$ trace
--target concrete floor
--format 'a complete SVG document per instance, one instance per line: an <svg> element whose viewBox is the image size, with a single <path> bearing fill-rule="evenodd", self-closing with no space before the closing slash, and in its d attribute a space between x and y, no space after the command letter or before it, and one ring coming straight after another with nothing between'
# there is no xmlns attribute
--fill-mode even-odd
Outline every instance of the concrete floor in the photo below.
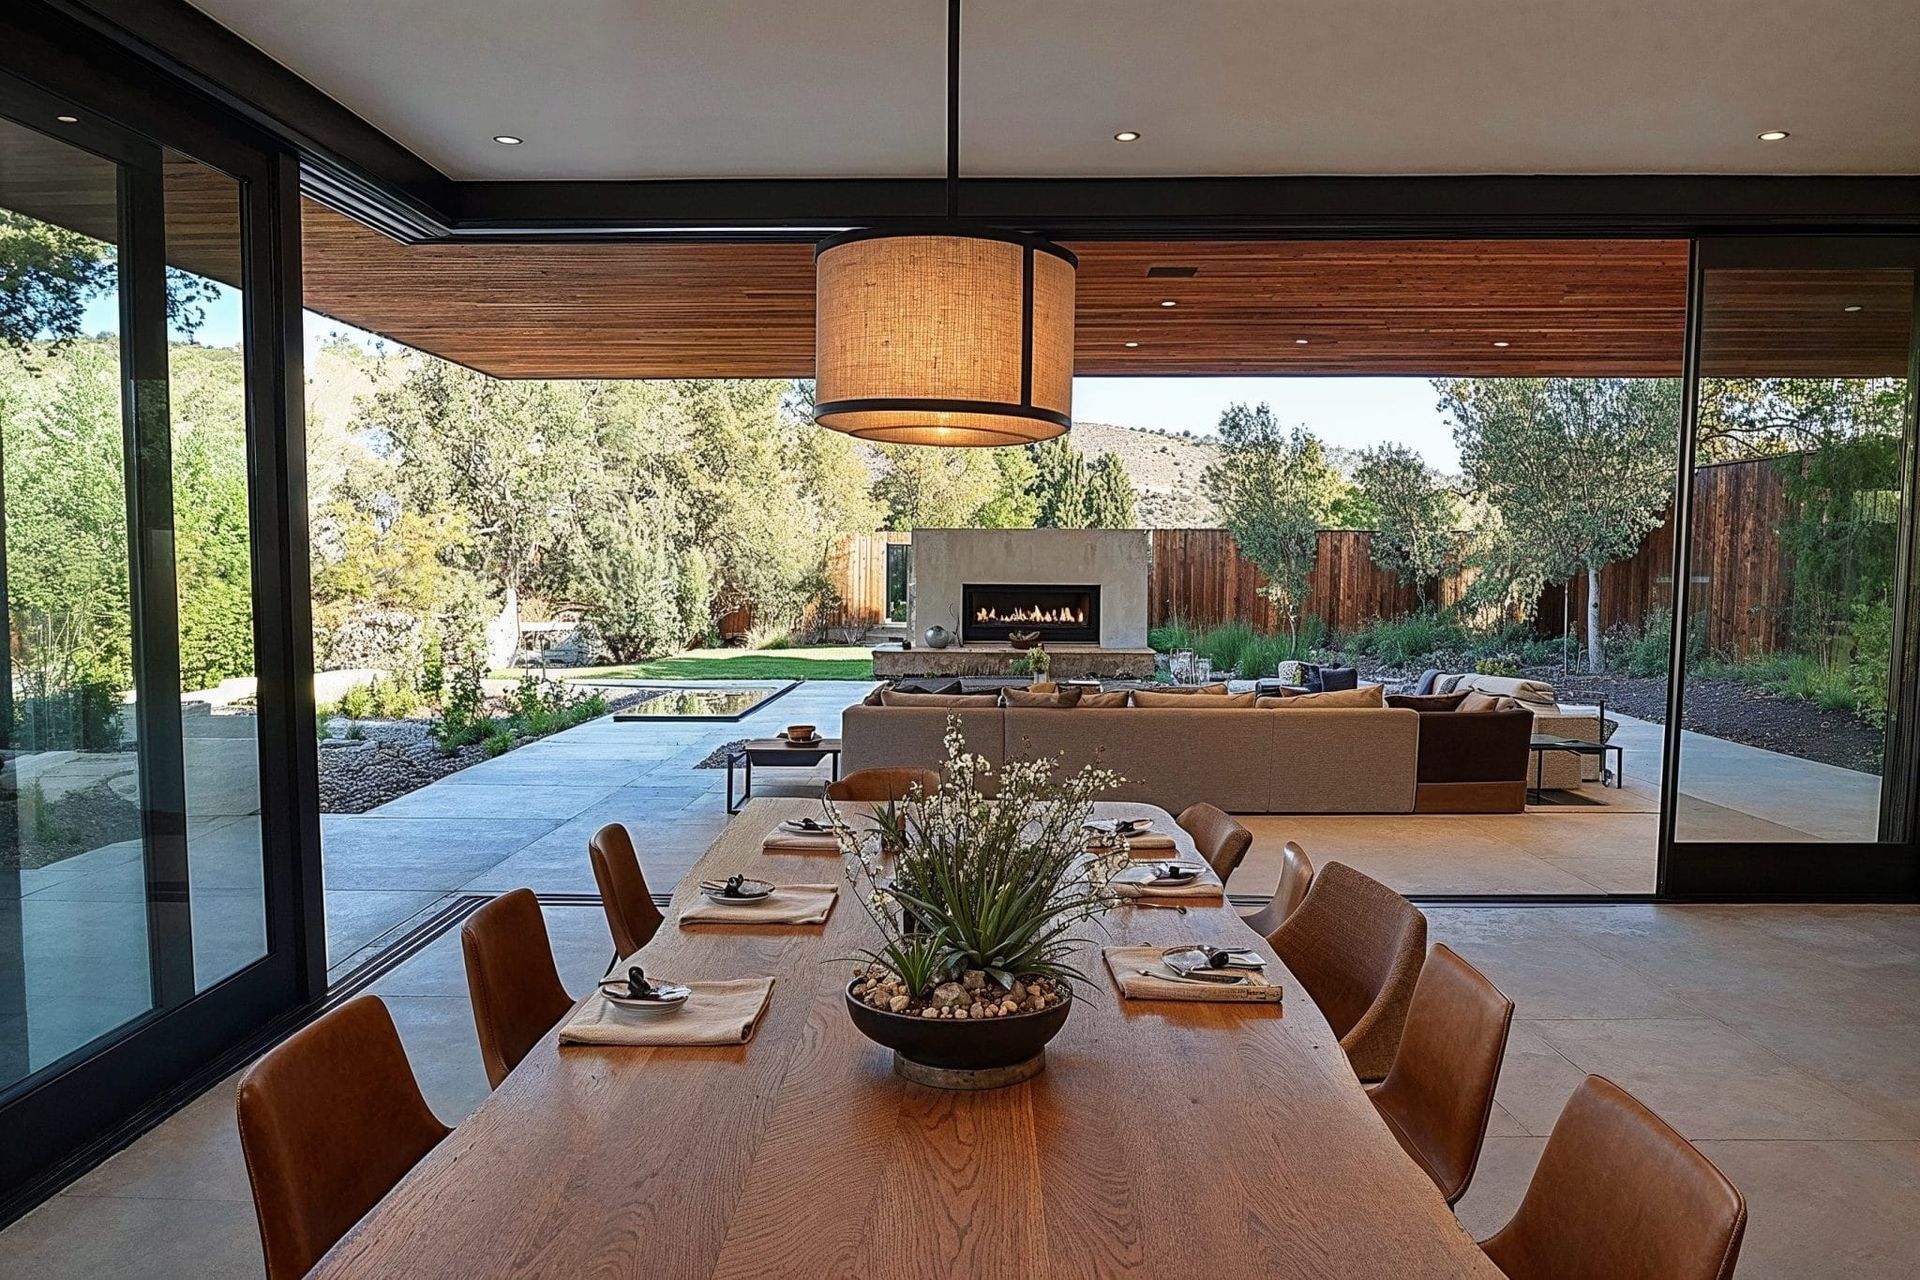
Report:
<svg viewBox="0 0 1920 1280"><path fill-rule="evenodd" d="M1578 1080L1589 1071L1608 1074L1660 1112L1724 1169L1749 1199L1752 1217L1739 1277L1911 1277L1920 1270L1920 992L1920 907L1667 907L1625 906L1429 909L1433 937L1458 949L1517 1001L1517 1016L1482 1165L1458 1213L1476 1235L1496 1229L1515 1206L1557 1112ZM0 1235L0 1275L56 1278L258 1276L258 1241L226 1081L130 1148ZM488 1091L466 1000L457 937L450 933L374 985L391 1007L428 1100L449 1123L466 1116ZM604 966L609 939L598 907L551 907L546 917L569 989L584 990Z"/></svg>

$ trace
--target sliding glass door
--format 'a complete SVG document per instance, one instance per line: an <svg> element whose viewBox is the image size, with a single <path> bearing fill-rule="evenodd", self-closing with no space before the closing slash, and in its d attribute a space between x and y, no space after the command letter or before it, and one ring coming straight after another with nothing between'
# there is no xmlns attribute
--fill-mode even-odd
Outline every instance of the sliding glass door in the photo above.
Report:
<svg viewBox="0 0 1920 1280"><path fill-rule="evenodd" d="M1910 891L1914 881L1911 628L1914 482L1916 245L1908 240L1702 241L1696 269L1687 474L1675 690L1679 733L1669 735L1667 891L1822 896Z"/></svg>
<svg viewBox="0 0 1920 1280"><path fill-rule="evenodd" d="M301 732L303 606L292 606L288 446L286 334L297 334L297 294L286 293L292 183L272 158L130 90L91 83L114 108L99 110L0 74L0 597L5 599L6 642L0 646L0 1133L0 1220L166 1092L317 992L318 922L305 865L318 863L310 811L302 813L300 748L312 749L310 694Z"/></svg>

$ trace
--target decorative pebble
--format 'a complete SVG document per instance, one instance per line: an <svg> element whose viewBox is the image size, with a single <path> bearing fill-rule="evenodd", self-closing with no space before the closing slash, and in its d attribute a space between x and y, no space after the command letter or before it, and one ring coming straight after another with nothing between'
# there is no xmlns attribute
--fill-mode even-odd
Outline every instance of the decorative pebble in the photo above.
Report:
<svg viewBox="0 0 1920 1280"><path fill-rule="evenodd" d="M897 994L890 997L886 1003L890 1011L898 1013L906 1009L910 1002L909 997L904 994Z"/></svg>
<svg viewBox="0 0 1920 1280"><path fill-rule="evenodd" d="M924 1018L936 1018L940 1015L938 1010L929 1006L921 1010L921 1016Z"/></svg>

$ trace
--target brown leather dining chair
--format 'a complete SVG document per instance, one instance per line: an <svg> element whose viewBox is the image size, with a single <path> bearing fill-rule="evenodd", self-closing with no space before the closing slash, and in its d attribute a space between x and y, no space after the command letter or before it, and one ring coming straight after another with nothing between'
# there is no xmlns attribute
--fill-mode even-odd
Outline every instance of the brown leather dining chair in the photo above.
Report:
<svg viewBox="0 0 1920 1280"><path fill-rule="evenodd" d="M1247 926L1264 937L1269 937L1293 912L1306 897L1315 872L1308 856L1298 843L1289 840L1284 846L1279 880L1275 893L1267 904L1242 918Z"/></svg>
<svg viewBox="0 0 1920 1280"><path fill-rule="evenodd" d="M825 794L829 800L881 802L905 800L916 784L924 795L937 789L941 782L941 775L936 769L907 767L878 767L857 770L828 784Z"/></svg>
<svg viewBox="0 0 1920 1280"><path fill-rule="evenodd" d="M1393 1063L1426 946L1427 919L1416 907L1386 886L1339 862L1330 862L1316 875L1303 903L1267 940L1326 1018L1361 1081L1382 1080Z"/></svg>
<svg viewBox="0 0 1920 1280"><path fill-rule="evenodd" d="M388 1009L378 997L360 996L331 1011L269 1051L239 1081L236 1102L238 1129L261 1234L268 1280L292 1280L303 1275L425 1155L451 1132L434 1114L422 1096Z"/></svg>
<svg viewBox="0 0 1920 1280"><path fill-rule="evenodd" d="M1689 1142L1638 1101L1607 1079L1590 1075L1578 1086L1556 1121L1519 1208L1507 1225L1480 1244L1485 1254L1512 1280L1727 1280L1734 1272L1746 1225L1746 1204L1739 1190Z"/></svg>
<svg viewBox="0 0 1920 1280"><path fill-rule="evenodd" d="M609 969L623 958L630 957L650 942L665 919L654 901L643 874L629 833L623 824L611 823L602 826L589 840L589 855L594 877L601 896L614 947L614 957Z"/></svg>
<svg viewBox="0 0 1920 1280"><path fill-rule="evenodd" d="M1176 823L1192 837L1200 853L1224 885L1246 855L1253 839L1251 832L1224 811L1209 803L1201 802L1187 807L1176 817Z"/></svg>
<svg viewBox="0 0 1920 1280"><path fill-rule="evenodd" d="M496 1089L532 1048L571 1008L573 1001L559 978L541 908L532 890L521 888L502 894L475 912L462 926L461 939L476 1028L490 1085Z"/></svg>
<svg viewBox="0 0 1920 1280"><path fill-rule="evenodd" d="M1458 1201L1470 1183L1481 1152L1515 1005L1475 968L1442 943L1429 951L1415 986L1397 1053L1385 1079L1367 1092L1401 1146L1427 1173L1450 1205Z"/></svg>

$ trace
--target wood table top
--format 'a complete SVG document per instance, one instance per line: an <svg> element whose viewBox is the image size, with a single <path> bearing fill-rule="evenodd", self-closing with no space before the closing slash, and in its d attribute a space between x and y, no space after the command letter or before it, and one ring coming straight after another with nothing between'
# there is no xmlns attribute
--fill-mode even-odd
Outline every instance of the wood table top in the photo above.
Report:
<svg viewBox="0 0 1920 1280"><path fill-rule="evenodd" d="M314 1276L1015 1277L1067 1276L1334 1277L1499 1276L1373 1110L1325 1021L1267 947L1224 902L1188 901L1189 913L1119 906L1091 929L1096 943L1155 944L1231 941L1260 948L1287 994L1286 1006L1121 1000L1094 945L1079 964L1090 979L1036 1079L1004 1089L960 1094L913 1085L892 1074L890 1052L861 1036L843 1007L852 951L875 936L832 855L763 854L761 840L780 819L821 812L816 799L754 799L679 884L664 927L640 957L650 974L681 980L775 976L770 1008L754 1039L743 1047L647 1049L539 1045L500 1087L319 1263ZM700 879L737 872L788 882L841 882L842 895L825 927L676 926ZM1106 803L1097 816L1149 816L1191 856L1193 845L1161 809Z"/></svg>

